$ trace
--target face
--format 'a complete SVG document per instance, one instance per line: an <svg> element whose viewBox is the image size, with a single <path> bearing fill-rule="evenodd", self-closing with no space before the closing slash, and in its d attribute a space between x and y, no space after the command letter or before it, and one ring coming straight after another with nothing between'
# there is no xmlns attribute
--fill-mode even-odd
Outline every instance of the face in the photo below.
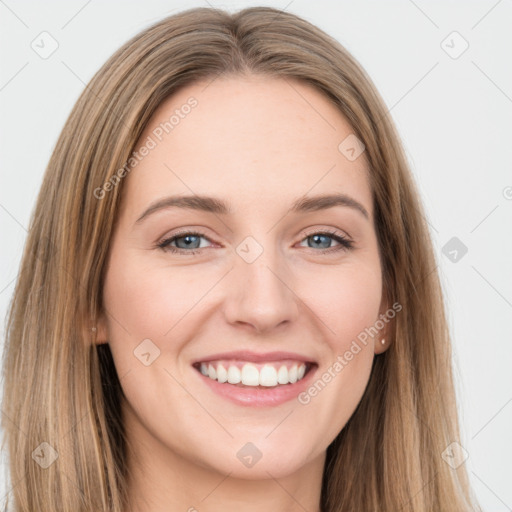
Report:
<svg viewBox="0 0 512 512"><path fill-rule="evenodd" d="M98 343L108 341L125 396L122 405L126 427L134 447L141 447L151 460L172 460L245 479L283 477L324 459L325 451L353 413L365 390L375 353L384 350L380 342L382 330L374 338L365 334L385 310L378 247L373 222L373 207L364 151L359 157L339 144L354 133L345 118L320 92L299 81L254 77L225 77L188 86L161 104L139 141L130 172L124 177L122 202L111 245L103 291L105 308L99 324ZM352 201L321 201L313 198L336 194Z"/></svg>

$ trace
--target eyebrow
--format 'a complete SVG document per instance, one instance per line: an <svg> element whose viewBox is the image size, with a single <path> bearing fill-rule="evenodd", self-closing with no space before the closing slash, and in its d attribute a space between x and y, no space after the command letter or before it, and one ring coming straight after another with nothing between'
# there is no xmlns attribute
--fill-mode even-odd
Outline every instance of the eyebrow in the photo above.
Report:
<svg viewBox="0 0 512 512"><path fill-rule="evenodd" d="M141 223L145 218L158 211L174 207L179 208L197 210L222 215L228 215L233 213L228 203L215 197L199 195L189 195L185 196L170 196L156 201L149 206L136 221L136 224ZM304 196L296 200L292 205L290 212L297 213L317 211L327 209L338 206L348 207L354 209L359 212L368 220L369 216L368 212L363 205L351 197L345 194L339 193L313 196Z"/></svg>

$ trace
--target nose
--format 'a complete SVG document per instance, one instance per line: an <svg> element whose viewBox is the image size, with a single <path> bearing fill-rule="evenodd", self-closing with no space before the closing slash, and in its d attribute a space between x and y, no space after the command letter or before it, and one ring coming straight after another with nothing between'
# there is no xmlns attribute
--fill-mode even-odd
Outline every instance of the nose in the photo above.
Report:
<svg viewBox="0 0 512 512"><path fill-rule="evenodd" d="M260 333L268 332L283 324L292 322L298 318L300 300L293 288L292 277L284 262L275 251L265 249L256 260L251 263L236 255L234 267L230 274L226 299L225 310L226 320L232 324L243 324Z"/></svg>

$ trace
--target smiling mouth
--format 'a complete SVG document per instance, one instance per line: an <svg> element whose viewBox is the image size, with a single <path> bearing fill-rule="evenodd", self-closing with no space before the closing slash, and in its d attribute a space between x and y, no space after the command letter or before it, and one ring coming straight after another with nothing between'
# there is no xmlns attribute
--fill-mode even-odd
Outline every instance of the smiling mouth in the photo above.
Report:
<svg viewBox="0 0 512 512"><path fill-rule="evenodd" d="M256 363L237 360L220 360L218 361L198 362L193 364L193 367L204 376L219 383L232 385L238 387L247 387L264 389L273 388L290 385L300 381L306 376L316 363L292 360L285 360L262 363Z"/></svg>

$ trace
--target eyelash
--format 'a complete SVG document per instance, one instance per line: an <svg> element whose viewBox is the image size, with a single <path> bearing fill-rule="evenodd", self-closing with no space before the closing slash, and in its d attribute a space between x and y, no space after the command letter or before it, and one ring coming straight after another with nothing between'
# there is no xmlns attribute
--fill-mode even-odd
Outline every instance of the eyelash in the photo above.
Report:
<svg viewBox="0 0 512 512"><path fill-rule="evenodd" d="M165 239L158 243L157 247L167 252L172 252L170 253L193 255L199 253L203 248L188 250L174 247L169 245L169 244L177 239L182 238L188 235L201 237L210 240L204 234L196 231L181 231L183 232L176 233L171 237ZM340 244L338 247L316 250L314 251L323 254L337 252L341 250L347 251L353 249L354 244L351 240L332 231L326 230L324 231L314 232L306 235L301 241L315 235L326 235L331 238L332 238Z"/></svg>

